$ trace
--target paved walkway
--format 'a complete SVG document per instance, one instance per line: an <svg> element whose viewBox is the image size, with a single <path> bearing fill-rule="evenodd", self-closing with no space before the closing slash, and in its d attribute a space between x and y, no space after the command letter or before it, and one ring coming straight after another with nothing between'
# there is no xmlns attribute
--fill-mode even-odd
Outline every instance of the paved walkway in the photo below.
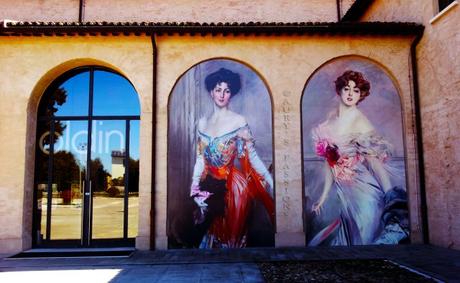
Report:
<svg viewBox="0 0 460 283"><path fill-rule="evenodd" d="M264 282L256 263L266 261L303 260L371 259L387 259L414 270L442 281L451 282L460 282L460 251L453 250L425 245L401 245L399 246L368 246L346 247L294 248L222 250L181 250L159 251L137 251L130 257L51 258L29 259L8 259L3 256L0 260L0 282L63 282L67 283L74 282L84 283L93 282L202 282L216 279L219 283L228 282Z"/></svg>

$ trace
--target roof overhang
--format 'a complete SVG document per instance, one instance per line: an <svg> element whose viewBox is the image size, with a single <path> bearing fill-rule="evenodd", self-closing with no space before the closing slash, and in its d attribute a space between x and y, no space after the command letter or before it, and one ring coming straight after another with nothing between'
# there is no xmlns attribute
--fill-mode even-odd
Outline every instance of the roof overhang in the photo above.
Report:
<svg viewBox="0 0 460 283"><path fill-rule="evenodd" d="M356 23L346 22L326 22L276 23L272 22L224 23L203 23L183 22L179 23L173 22L160 23L152 22L34 22L19 22L6 20L1 22L0 29L0 36L95 36L122 35L129 36L154 35L172 35L176 34L183 35L266 35L394 35L417 35L423 32L424 26L416 23L400 22L360 22Z"/></svg>

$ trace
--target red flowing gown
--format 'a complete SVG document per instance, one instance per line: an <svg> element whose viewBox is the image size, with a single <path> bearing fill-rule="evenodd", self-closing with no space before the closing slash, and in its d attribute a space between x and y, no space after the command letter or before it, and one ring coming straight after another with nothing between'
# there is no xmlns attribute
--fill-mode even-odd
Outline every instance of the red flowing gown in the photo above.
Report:
<svg viewBox="0 0 460 283"><path fill-rule="evenodd" d="M247 223L248 215L250 211L252 200L257 199L262 203L270 216L273 224L274 218L274 203L272 198L265 188L266 182L264 181L260 171L267 168L255 168L251 162L251 154L255 155L254 140L248 126L247 125L221 136L213 138L203 133L198 132L198 136L197 155L203 154L204 169L201 175L201 180L211 177L216 180L225 181L225 190L223 204L224 205L223 214L217 216L212 219L208 230L201 241L200 248L240 248L246 246ZM204 183L200 183L200 191L208 191Z"/></svg>

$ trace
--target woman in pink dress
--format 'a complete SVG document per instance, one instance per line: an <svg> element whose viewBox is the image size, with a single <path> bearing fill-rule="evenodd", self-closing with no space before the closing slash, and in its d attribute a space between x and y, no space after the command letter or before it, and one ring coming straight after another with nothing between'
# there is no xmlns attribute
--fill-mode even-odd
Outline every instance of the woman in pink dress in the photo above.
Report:
<svg viewBox="0 0 460 283"><path fill-rule="evenodd" d="M321 195L312 207L312 212L319 218L330 191L334 188L340 201L340 216L322 230L310 241L309 246L315 246L321 244L328 238L330 245L362 245L391 243L396 244L408 238L408 224L406 194L405 189L400 186L396 186L393 180L404 175L402 171L393 166L389 161L392 153L392 146L381 136L363 113L356 106L370 94L370 84L360 72L346 71L335 81L337 95L341 98L338 112L312 130L317 155L325 159L324 165L325 180Z"/></svg>

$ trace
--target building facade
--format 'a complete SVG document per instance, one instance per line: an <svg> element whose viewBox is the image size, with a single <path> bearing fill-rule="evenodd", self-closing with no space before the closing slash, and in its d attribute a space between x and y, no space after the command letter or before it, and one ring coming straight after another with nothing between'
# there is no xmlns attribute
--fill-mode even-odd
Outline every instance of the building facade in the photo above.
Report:
<svg viewBox="0 0 460 283"><path fill-rule="evenodd" d="M1 158L0 253L11 253L39 247L93 247L134 246L140 250L172 248L333 245L426 243L458 249L459 224L459 156L458 79L458 1L250 1L211 2L113 1L68 0L64 1L7 1L0 12L1 86ZM218 85L227 87L232 99L215 98ZM216 117L222 107L237 116L220 122ZM238 75L237 82L228 78L228 73L209 84L219 71ZM351 88L360 93L354 101L344 93ZM220 200L211 186L225 191Z"/></svg>

